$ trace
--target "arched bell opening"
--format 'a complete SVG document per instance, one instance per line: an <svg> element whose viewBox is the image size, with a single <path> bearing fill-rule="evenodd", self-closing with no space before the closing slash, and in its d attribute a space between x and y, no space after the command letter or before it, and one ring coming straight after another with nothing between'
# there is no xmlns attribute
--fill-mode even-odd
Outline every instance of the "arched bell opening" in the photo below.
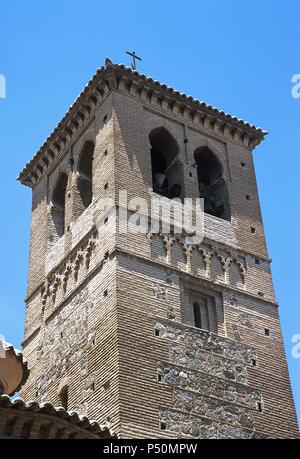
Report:
<svg viewBox="0 0 300 459"><path fill-rule="evenodd" d="M149 137L151 148L152 183L154 192L170 199L175 198L182 198L183 190L183 177L182 166L179 157L179 148L177 142L171 134L163 127L153 129L150 133Z"/></svg>
<svg viewBox="0 0 300 459"><path fill-rule="evenodd" d="M223 168L219 160L211 151L208 147L204 146L196 149L194 154L194 158L197 170L199 193L199 197L204 198L204 212L222 219L230 221L231 217L229 198L226 181L223 177Z"/></svg>

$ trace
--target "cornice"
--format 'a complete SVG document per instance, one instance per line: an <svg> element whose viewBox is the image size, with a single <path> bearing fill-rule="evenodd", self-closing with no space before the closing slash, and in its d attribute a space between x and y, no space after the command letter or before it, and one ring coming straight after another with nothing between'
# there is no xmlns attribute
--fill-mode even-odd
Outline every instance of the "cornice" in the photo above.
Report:
<svg viewBox="0 0 300 459"><path fill-rule="evenodd" d="M192 123L197 126L239 143L251 149L260 143L264 138L267 132L245 121L185 94L178 91L169 86L131 69L121 64L114 64L106 58L105 65L99 68L58 124L30 161L26 165L19 175L18 180L25 185L33 188L40 179L63 152L69 148L79 130L91 117L110 91L118 91L129 94L139 99L143 102L157 107Z"/></svg>

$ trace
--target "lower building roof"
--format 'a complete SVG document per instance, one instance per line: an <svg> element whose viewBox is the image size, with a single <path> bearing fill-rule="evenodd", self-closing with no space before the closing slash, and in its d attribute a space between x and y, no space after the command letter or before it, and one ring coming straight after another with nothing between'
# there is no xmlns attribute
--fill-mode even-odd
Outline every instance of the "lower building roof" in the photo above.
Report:
<svg viewBox="0 0 300 459"><path fill-rule="evenodd" d="M116 435L110 431L107 425L101 425L97 422L89 419L85 416L81 416L73 411L67 411L62 407L55 407L49 402L39 404L35 401L26 402L20 398L12 399L5 394L0 397L0 438L10 438L19 439L23 438L36 439L70 439L74 438L105 439L116 438Z"/></svg>

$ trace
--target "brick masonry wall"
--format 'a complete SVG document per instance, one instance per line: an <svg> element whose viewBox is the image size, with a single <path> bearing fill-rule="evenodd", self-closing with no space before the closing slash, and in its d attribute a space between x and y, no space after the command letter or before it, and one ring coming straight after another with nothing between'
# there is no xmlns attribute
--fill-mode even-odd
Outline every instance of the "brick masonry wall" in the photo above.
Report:
<svg viewBox="0 0 300 459"><path fill-rule="evenodd" d="M124 85L118 90L111 90L78 132L71 149L63 151L47 176L42 178L33 190L33 203L28 291L25 330L24 352L32 372L21 394L27 399L48 400L55 404L60 404L59 392L64 385L69 386L69 408L109 425L122 437L171 438L183 437L216 438L296 437L298 431L271 276L270 263L266 249L251 149L232 138L225 138L205 127L197 126L174 110L169 112L157 98L143 98ZM110 197L118 205L119 190L126 190L130 199L137 196L145 198L148 203L153 195L149 134L156 127L165 127L178 143L185 197L198 197L197 173L193 166L195 149L207 145L221 162L228 189L232 216L231 222L205 215L205 240L199 244L187 249L182 238L168 234L114 234L115 217L104 220L111 208L99 208L99 198ZM82 214L77 189L77 162L85 141L93 141L95 145L93 165L93 202ZM60 172L66 172L68 176L65 235L59 240L51 220L51 197ZM217 334L209 334L194 327L192 301L203 294L209 297ZM71 152L74 159L73 171L69 163Z"/></svg>
<svg viewBox="0 0 300 459"><path fill-rule="evenodd" d="M136 437L148 435L156 437L181 437L252 438L258 436L293 438L297 436L297 425L283 349L277 311L274 306L262 300L256 300L240 294L237 302L232 304L232 292L219 289L224 307L223 318L219 317L220 332L229 338L226 342L239 349L250 347L245 367L233 352L228 358L220 357L218 346L211 345L209 352L200 350L195 354L194 349L198 347L197 328L179 325L188 322L186 309L187 305L182 296L182 290L194 288L200 292L208 288L200 282L193 284L189 278L180 281L180 274L173 272L173 285L165 281L168 277L166 267L146 263L133 256L129 258L124 254L119 259L118 284L118 296L120 324L120 362L123 367L120 373L125 383L121 388L121 398L124 402L120 417L127 420L123 425L123 435ZM211 401L199 397L199 384L194 388L195 382L204 378L207 382L211 376L217 377L207 389L208 393L216 386L229 385L231 395L221 393L213 396L213 412L202 412L198 405L192 409L194 399L204 407ZM162 368L167 368L169 373L190 371L193 376L193 385L189 388L182 382L188 408L178 408L178 391L177 383L170 382ZM241 402L235 403L232 393L239 390L244 394L250 386L253 393L251 413L239 411ZM174 331L165 337L155 336L154 328L164 329L166 322L162 319L167 319ZM242 416L246 424L241 426L241 421L228 421L233 415ZM183 343L179 330L185 330L188 344ZM261 401L263 413L257 411L256 401ZM247 417L251 414L250 431L247 426ZM270 329L270 337L265 336L265 327ZM161 431L159 421L165 423L165 430ZM204 432L199 426L204 418ZM157 380L158 371L161 375L161 381ZM176 336L176 346L171 345ZM151 407L147 405L147 400L151 400ZM131 403L137 404L135 410ZM158 284L161 290L155 289ZM137 346L137 342L144 344Z"/></svg>

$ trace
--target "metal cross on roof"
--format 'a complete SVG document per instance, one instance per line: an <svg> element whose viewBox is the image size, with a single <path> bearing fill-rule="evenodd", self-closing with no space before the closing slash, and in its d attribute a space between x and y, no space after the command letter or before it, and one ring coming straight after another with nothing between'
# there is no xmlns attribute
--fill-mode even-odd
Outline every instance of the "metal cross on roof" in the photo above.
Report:
<svg viewBox="0 0 300 459"><path fill-rule="evenodd" d="M132 57L133 61L131 65L132 69L135 70L136 70L136 60L142 61L142 60L135 52L135 51L130 52L128 51L125 52Z"/></svg>

